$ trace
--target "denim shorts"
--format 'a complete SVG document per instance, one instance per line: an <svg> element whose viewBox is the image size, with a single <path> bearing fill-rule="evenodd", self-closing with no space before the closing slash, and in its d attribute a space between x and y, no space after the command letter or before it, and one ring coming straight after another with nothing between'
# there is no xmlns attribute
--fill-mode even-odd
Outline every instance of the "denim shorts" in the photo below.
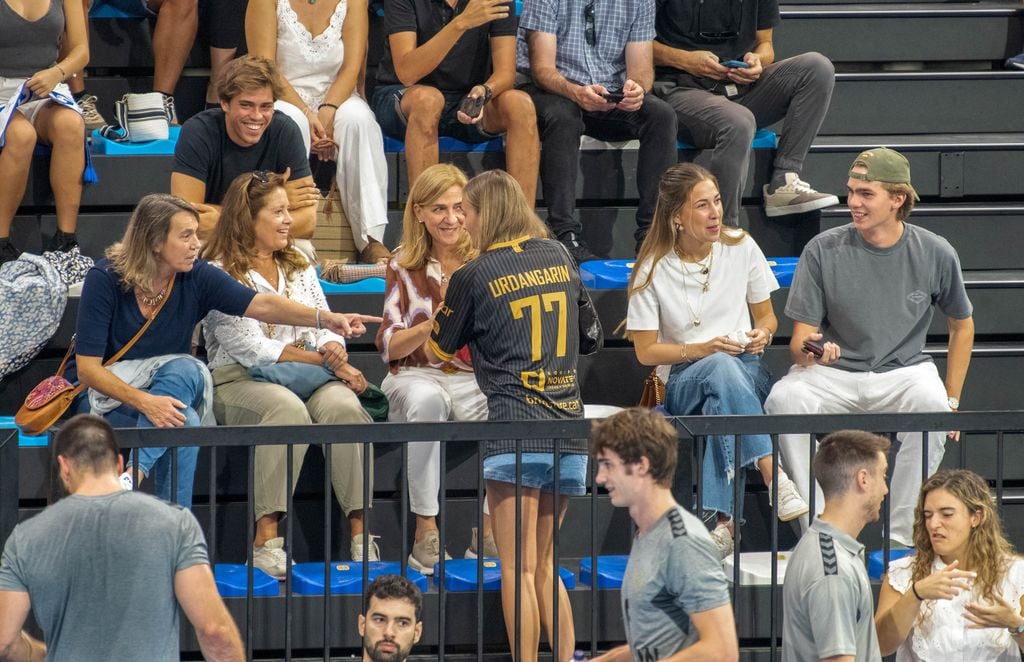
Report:
<svg viewBox="0 0 1024 662"><path fill-rule="evenodd" d="M407 118L402 114L400 104L407 87L400 85L378 85L371 97L371 107L385 135L404 141L406 132ZM488 141L499 136L485 132L481 121L474 124L464 124L457 119L458 106L465 94L445 94L445 103L438 125L438 135L451 137L466 143L474 144Z"/></svg>
<svg viewBox="0 0 1024 662"><path fill-rule="evenodd" d="M521 483L524 487L535 488L550 492L554 491L554 474L553 453L524 452L521 456ZM581 454L560 454L559 471L559 493L564 495L579 496L584 495L586 491L587 466L588 456ZM516 453L506 453L487 457L484 461L484 479L489 480L516 484Z"/></svg>

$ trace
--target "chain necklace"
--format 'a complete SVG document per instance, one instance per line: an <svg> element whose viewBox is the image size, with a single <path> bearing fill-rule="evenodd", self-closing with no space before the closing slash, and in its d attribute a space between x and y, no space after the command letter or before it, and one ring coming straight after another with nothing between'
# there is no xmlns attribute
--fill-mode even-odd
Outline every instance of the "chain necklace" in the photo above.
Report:
<svg viewBox="0 0 1024 662"><path fill-rule="evenodd" d="M154 308L162 302L166 296L170 281L169 279L160 292L153 296L149 296L145 294L140 290L136 290L136 293L141 302L146 306L150 308Z"/></svg>
<svg viewBox="0 0 1024 662"><path fill-rule="evenodd" d="M689 299L685 282L682 288L685 303L693 326L698 329L701 325L704 303L706 295L710 288L710 277L714 259L714 244L712 244L709 254L695 263L697 267L696 271L690 271L688 264L678 246L673 248L682 265L685 276L692 278L701 288L701 295L696 312ZM702 281L699 276L705 276Z"/></svg>
<svg viewBox="0 0 1024 662"><path fill-rule="evenodd" d="M270 339L274 339L277 328L277 324L259 321L261 329L266 337ZM284 282L284 298L291 300L292 296L290 283L279 270L279 276ZM252 275L253 270L249 270L246 274L245 279L251 290L258 291L255 281ZM302 349L306 346L304 342L301 338L296 340L292 344L296 347Z"/></svg>

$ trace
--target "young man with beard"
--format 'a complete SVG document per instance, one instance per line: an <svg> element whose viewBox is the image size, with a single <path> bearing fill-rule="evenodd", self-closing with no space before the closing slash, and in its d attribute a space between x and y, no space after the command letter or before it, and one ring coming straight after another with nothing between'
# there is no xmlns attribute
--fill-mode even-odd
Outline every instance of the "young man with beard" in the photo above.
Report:
<svg viewBox="0 0 1024 662"><path fill-rule="evenodd" d="M364 613L358 617L358 630L363 639L363 662L404 662L408 657L412 646L418 642L422 634L422 594L415 584L406 578L398 575L381 575L367 587L364 603Z"/></svg>
<svg viewBox="0 0 1024 662"><path fill-rule="evenodd" d="M598 466L596 482L607 490L613 505L627 508L638 529L627 564L621 591L622 606L627 643L597 658L602 662L691 659L738 660L738 643L728 586L722 568L719 553L703 523L675 502L670 489L676 469L678 438L676 431L661 414L650 409L631 408L594 425L592 451Z"/></svg>
<svg viewBox="0 0 1024 662"><path fill-rule="evenodd" d="M873 594L865 565L865 547L856 540L864 526L879 519L880 507L888 490L886 482L888 439L868 432L847 430L832 433L824 438L814 459L814 472L824 494L825 507L800 540L789 559L783 589L783 661L880 662L881 658L873 617Z"/></svg>

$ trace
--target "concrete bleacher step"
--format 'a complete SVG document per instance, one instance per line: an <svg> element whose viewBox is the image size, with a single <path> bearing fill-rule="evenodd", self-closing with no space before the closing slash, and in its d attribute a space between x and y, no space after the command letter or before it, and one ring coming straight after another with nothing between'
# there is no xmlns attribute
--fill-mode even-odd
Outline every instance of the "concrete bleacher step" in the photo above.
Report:
<svg viewBox="0 0 1024 662"><path fill-rule="evenodd" d="M838 73L830 107L818 135L897 134L915 134L1024 132L1024 72L990 71L980 72Z"/></svg>
<svg viewBox="0 0 1024 662"><path fill-rule="evenodd" d="M901 62L1000 61L1021 51L1022 29L1024 25L1024 11L1019 4L1005 2L943 3L900 4L843 4L785 5L781 8L782 22L775 30L774 43L777 56L782 58L809 51L819 51L834 62L844 63Z"/></svg>

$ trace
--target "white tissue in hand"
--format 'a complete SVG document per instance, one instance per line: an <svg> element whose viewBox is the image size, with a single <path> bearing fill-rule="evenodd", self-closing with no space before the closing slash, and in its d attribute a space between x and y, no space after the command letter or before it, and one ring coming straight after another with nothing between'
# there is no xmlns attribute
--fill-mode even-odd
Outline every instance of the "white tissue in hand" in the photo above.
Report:
<svg viewBox="0 0 1024 662"><path fill-rule="evenodd" d="M744 347L745 347L749 344L750 340L745 331L739 330L727 334L727 338L731 341Z"/></svg>

